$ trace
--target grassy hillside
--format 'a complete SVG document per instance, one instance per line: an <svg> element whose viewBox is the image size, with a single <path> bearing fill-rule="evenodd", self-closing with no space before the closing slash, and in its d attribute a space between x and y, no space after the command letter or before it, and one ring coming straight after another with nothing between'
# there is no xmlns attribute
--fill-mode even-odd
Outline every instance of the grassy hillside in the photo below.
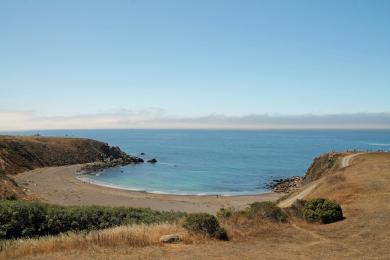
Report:
<svg viewBox="0 0 390 260"><path fill-rule="evenodd" d="M103 161L109 158L114 159L126 158L131 160L133 158L123 152L117 147L111 147L105 143L89 139L71 138L67 138L20 136L0 136L0 198L13 197L23 197L23 192L12 180L12 175L21 172L41 167L59 166L73 164L78 164L99 161Z"/></svg>

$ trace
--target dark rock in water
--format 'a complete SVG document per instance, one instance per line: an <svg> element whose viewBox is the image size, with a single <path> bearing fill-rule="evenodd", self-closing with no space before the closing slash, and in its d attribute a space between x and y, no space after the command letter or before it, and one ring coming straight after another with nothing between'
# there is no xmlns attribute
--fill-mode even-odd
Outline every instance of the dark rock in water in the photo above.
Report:
<svg viewBox="0 0 390 260"><path fill-rule="evenodd" d="M134 163L143 163L144 161L142 158L134 157L133 158Z"/></svg>
<svg viewBox="0 0 390 260"><path fill-rule="evenodd" d="M149 163L157 163L157 159L154 158L147 161Z"/></svg>
<svg viewBox="0 0 390 260"><path fill-rule="evenodd" d="M140 155L145 155L145 153L143 152L141 152Z"/></svg>

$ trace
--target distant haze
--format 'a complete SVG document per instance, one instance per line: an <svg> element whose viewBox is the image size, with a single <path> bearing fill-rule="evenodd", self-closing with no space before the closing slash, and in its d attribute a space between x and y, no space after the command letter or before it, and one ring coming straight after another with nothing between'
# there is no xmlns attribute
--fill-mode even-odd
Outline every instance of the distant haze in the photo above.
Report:
<svg viewBox="0 0 390 260"><path fill-rule="evenodd" d="M304 115L255 115L238 116L212 115L201 117L185 117L165 115L152 110L139 112L123 111L109 113L71 116L44 117L36 115L32 113L8 113L0 112L0 131L4 131L42 129L101 129L146 128L157 129L161 128L174 129L390 129L390 113L370 113L348 114L326 115L312 115L308 114Z"/></svg>

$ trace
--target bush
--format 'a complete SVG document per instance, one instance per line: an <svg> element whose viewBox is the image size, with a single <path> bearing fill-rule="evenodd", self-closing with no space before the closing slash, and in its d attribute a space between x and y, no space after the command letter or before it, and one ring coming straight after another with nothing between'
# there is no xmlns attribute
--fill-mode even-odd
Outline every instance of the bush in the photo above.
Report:
<svg viewBox="0 0 390 260"><path fill-rule="evenodd" d="M220 208L220 210L216 213L217 217L218 218L220 219L229 218L233 216L235 212L233 208L229 207L230 208Z"/></svg>
<svg viewBox="0 0 390 260"><path fill-rule="evenodd" d="M226 241L230 240L229 239L227 232L224 228L219 228L214 235L215 238L221 240Z"/></svg>
<svg viewBox="0 0 390 260"><path fill-rule="evenodd" d="M303 218L308 221L313 222L320 222L325 224L335 222L343 219L343 216L341 207L336 201L320 198L319 199L315 199L307 201L304 206L302 212Z"/></svg>
<svg viewBox="0 0 390 260"><path fill-rule="evenodd" d="M87 231L100 229L127 224L136 224L143 223L148 224L162 222L173 222L185 215L183 213L165 212L160 212L149 209L118 207L80 206L64 207L35 202L19 201L0 201L0 239L6 239L24 237L29 237L47 235L55 235L63 232L74 231L76 232L85 230Z"/></svg>
<svg viewBox="0 0 390 260"><path fill-rule="evenodd" d="M183 227L187 229L189 231L195 233L203 233L213 236L220 227L219 223L215 216L205 213L192 213L194 214L189 214L184 220Z"/></svg>
<svg viewBox="0 0 390 260"><path fill-rule="evenodd" d="M228 240L227 234L225 230L224 229L220 227L219 223L216 217L207 213L194 213L186 216L184 220L183 227L192 233L196 233L205 234L218 239L224 240Z"/></svg>
<svg viewBox="0 0 390 260"><path fill-rule="evenodd" d="M264 201L266 202L257 202L250 204L250 206L247 210L247 212L249 216L254 218L259 217L269 219L273 221L280 222L286 222L288 217L287 215L281 208L277 207L275 203L268 201Z"/></svg>

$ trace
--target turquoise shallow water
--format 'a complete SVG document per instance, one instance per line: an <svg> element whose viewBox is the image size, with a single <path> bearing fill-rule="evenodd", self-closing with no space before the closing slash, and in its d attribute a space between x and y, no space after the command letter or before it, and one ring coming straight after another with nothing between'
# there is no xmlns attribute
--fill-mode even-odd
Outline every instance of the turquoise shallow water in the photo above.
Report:
<svg viewBox="0 0 390 260"><path fill-rule="evenodd" d="M103 184L129 189L158 193L181 194L216 194L227 195L252 194L266 192L265 184L271 180L277 178L304 174L314 157L324 152L358 149L367 150L390 150L390 131L242 131L159 130L69 130L65 131L38 131L42 134L54 136L70 136L91 138L107 142L112 145L118 145L129 154L140 156L141 152L145 153L143 159L157 158L158 163L153 165L148 163L108 169L96 175L89 176L90 180ZM33 132L24 132L19 134L30 134Z"/></svg>

